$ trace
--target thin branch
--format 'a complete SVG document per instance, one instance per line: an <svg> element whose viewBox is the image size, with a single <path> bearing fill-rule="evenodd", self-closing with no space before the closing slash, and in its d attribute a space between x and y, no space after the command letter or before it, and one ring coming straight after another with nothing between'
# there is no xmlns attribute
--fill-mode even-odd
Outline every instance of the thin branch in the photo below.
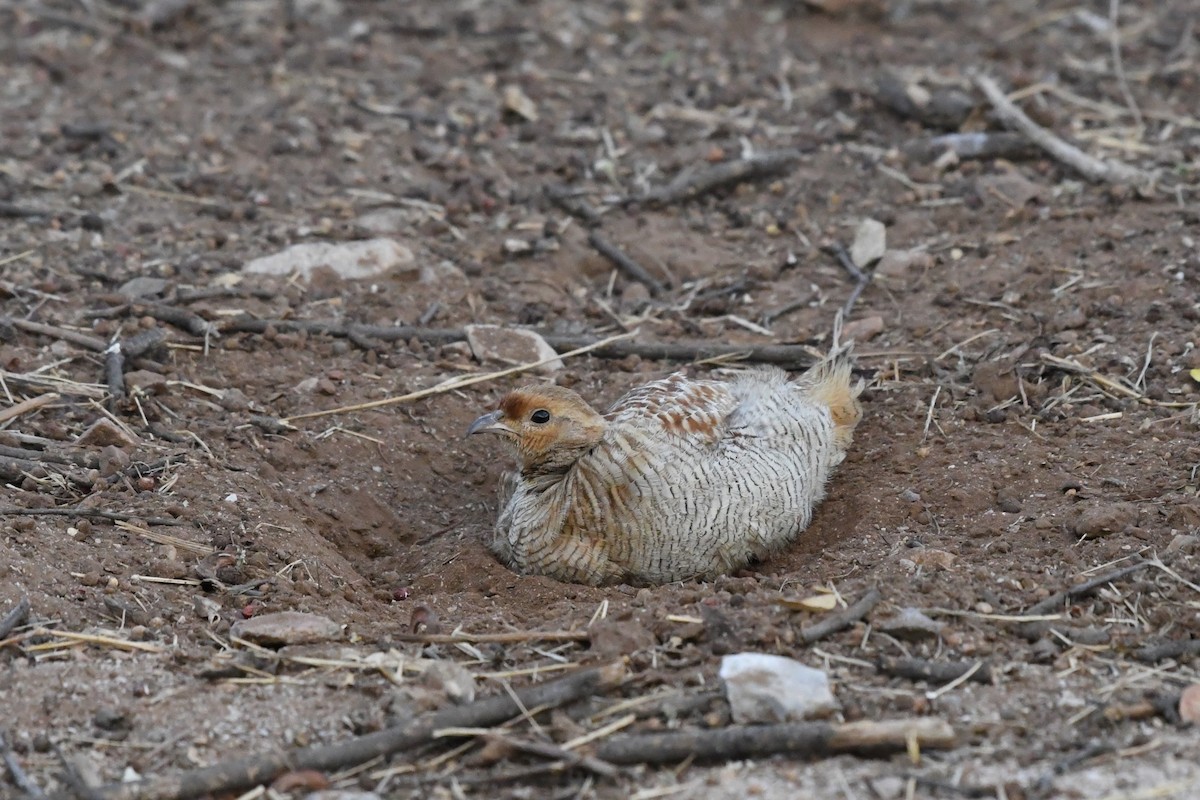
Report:
<svg viewBox="0 0 1200 800"><path fill-rule="evenodd" d="M778 174L786 171L804 156L804 151L796 148L776 151L766 152L747 158L728 161L705 167L689 167L682 170L665 186L652 190L644 195L631 199L631 201L657 205L667 205L694 198L729 184Z"/></svg>
<svg viewBox="0 0 1200 800"><path fill-rule="evenodd" d="M1090 580L1054 594L1025 610L1022 614L1036 616L1059 610L1064 603L1081 598L1114 581L1124 578L1150 566L1149 562L1142 561L1117 569ZM1031 641L1039 638L1054 626L1050 621L1036 621L1020 624L1017 629L1021 636Z"/></svg>
<svg viewBox="0 0 1200 800"><path fill-rule="evenodd" d="M915 742L921 749L952 749L958 743L953 728L944 720L926 717L901 720L865 721L842 724L811 722L726 727L718 729L698 729L647 734L634 734L608 740L597 747L594 755L603 761L616 764L639 764L675 763L691 758L704 761L758 758L779 754L811 757L847 753L882 755L906 751Z"/></svg>
<svg viewBox="0 0 1200 800"><path fill-rule="evenodd" d="M602 255L611 261L614 265L628 277L647 286L652 295L662 294L666 287L649 273L644 267L607 239L597 231L593 230L589 235L588 243Z"/></svg>
<svg viewBox="0 0 1200 800"><path fill-rule="evenodd" d="M217 764L167 777L147 778L139 781L104 785L93 790L103 800L180 800L235 792L268 783L284 772L305 770L330 771L340 770L433 741L438 731L450 728L479 728L497 725L517 715L520 706L549 708L563 705L620 685L627 675L622 661L603 667L579 671L561 679L517 691L517 700L505 694L494 695L466 705L448 707L432 715L336 744L263 754ZM69 800L70 794L57 794L54 800Z"/></svg>
<svg viewBox="0 0 1200 800"><path fill-rule="evenodd" d="M882 599L882 595L878 588L873 587L867 594L841 612L827 615L818 623L800 629L800 638L807 644L814 643L844 629L848 628L865 617Z"/></svg>
<svg viewBox="0 0 1200 800"><path fill-rule="evenodd" d="M1120 11L1120 0L1110 0L1109 17L1110 48L1112 56L1114 71L1125 102L1134 118L1139 138L1144 134L1145 125L1143 116L1130 88L1124 68L1121 52Z"/></svg>
<svg viewBox="0 0 1200 800"><path fill-rule="evenodd" d="M975 83L991 103L998 117L1009 126L1016 129L1056 159L1074 169L1092 182L1109 182L1145 185L1152 181L1151 175L1141 170L1119 162L1097 159L1087 154L1038 125L1014 104L991 78L981 73L977 73L972 76Z"/></svg>

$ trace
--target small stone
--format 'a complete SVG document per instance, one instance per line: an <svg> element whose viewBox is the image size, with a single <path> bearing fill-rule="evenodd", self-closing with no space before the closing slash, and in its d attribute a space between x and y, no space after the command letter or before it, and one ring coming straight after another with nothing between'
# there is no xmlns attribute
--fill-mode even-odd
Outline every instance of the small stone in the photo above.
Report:
<svg viewBox="0 0 1200 800"><path fill-rule="evenodd" d="M1182 693L1179 702L1179 715L1182 722L1195 724L1200 722L1200 683L1189 685Z"/></svg>
<svg viewBox="0 0 1200 800"><path fill-rule="evenodd" d="M1047 188L1031 181L1015 170L998 174L980 176L976 183L976 190L981 198L986 200L994 197L999 193L1011 206L1022 206L1030 201L1046 196Z"/></svg>
<svg viewBox="0 0 1200 800"><path fill-rule="evenodd" d="M539 119L536 104L528 97L520 86L511 83L503 88L503 102L505 109L531 122L535 122Z"/></svg>
<svg viewBox="0 0 1200 800"><path fill-rule="evenodd" d="M212 626L221 620L221 608L220 604L207 597L201 595L193 596L193 607L194 611L199 618L204 619Z"/></svg>
<svg viewBox="0 0 1200 800"><path fill-rule="evenodd" d="M646 304L650 302L651 298L649 290L645 285L639 282L632 282L625 287L621 294L621 308L628 313L635 313L643 309Z"/></svg>
<svg viewBox="0 0 1200 800"><path fill-rule="evenodd" d="M997 493L997 508L1001 511L1007 513L1020 513L1022 509L1022 504L1020 499L1016 497L1007 489L1000 489Z"/></svg>
<svg viewBox="0 0 1200 800"><path fill-rule="evenodd" d="M874 315L864 318L851 320L845 323L842 330L842 338L847 341L853 340L857 343L865 342L876 336L884 330L884 322L882 317L878 315Z"/></svg>
<svg viewBox="0 0 1200 800"><path fill-rule="evenodd" d="M867 218L860 223L855 232L855 237L850 249L851 260L860 268L864 269L882 258L886 251L886 228L883 223L873 219Z"/></svg>
<svg viewBox="0 0 1200 800"><path fill-rule="evenodd" d="M972 383L983 398L990 403L1003 403L1019 395L1020 390L1013 364L995 361L982 361L975 368L972 374Z"/></svg>
<svg viewBox="0 0 1200 800"><path fill-rule="evenodd" d="M127 730L130 726L130 721L126 712L119 709L107 708L102 708L95 713L93 719L93 723L98 729L109 731Z"/></svg>
<svg viewBox="0 0 1200 800"><path fill-rule="evenodd" d="M123 450L115 446L110 445L102 448L99 455L99 467L100 475L104 477L110 477L119 473L129 466L131 462L130 456Z"/></svg>
<svg viewBox="0 0 1200 800"><path fill-rule="evenodd" d="M146 370L134 370L125 373L125 383L127 388L131 390L139 390L148 394L159 394L166 390L167 378L162 374Z"/></svg>
<svg viewBox="0 0 1200 800"><path fill-rule="evenodd" d="M887 250L881 258L874 271L874 276L886 279L894 279L898 280L905 277L910 273L926 270L934 266L933 257L925 251L915 250L904 251L896 250Z"/></svg>
<svg viewBox="0 0 1200 800"><path fill-rule="evenodd" d="M85 446L100 447L111 446L124 449L133 448L140 444L139 440L107 418L100 418L75 439L74 444L78 446Z"/></svg>
<svg viewBox="0 0 1200 800"><path fill-rule="evenodd" d="M614 620L606 619L595 622L587 628L590 638L590 652L599 658L615 658L627 656L635 652L654 648L659 643L653 633L641 624L631 620Z"/></svg>
<svg viewBox="0 0 1200 800"><path fill-rule="evenodd" d="M734 720L737 724L775 723L801 720L815 716L824 716L840 707L830 689L827 674L786 657L759 653L739 653L722 658L719 675L723 682Z"/></svg>
<svg viewBox="0 0 1200 800"><path fill-rule="evenodd" d="M975 611L981 614L990 614L994 613L994 607L989 603L985 601L977 602L974 607Z"/></svg>
<svg viewBox="0 0 1200 800"><path fill-rule="evenodd" d="M937 638L945 627L944 623L933 620L918 609L911 607L902 608L896 616L883 620L876 625L877 630L899 639L913 641Z"/></svg>
<svg viewBox="0 0 1200 800"><path fill-rule="evenodd" d="M218 404L225 410L235 412L246 411L250 409L250 400L242 390L236 387L232 387L224 390L218 400Z"/></svg>
<svg viewBox="0 0 1200 800"><path fill-rule="evenodd" d="M1081 513L1074 526L1076 535L1082 538L1098 538L1123 531L1135 525L1138 514L1137 506L1131 503L1114 503L1088 508Z"/></svg>
<svg viewBox="0 0 1200 800"><path fill-rule="evenodd" d="M140 276L127 281L117 289L117 293L133 299L152 297L160 295L168 288L170 282L164 279L145 276Z"/></svg>
<svg viewBox="0 0 1200 800"><path fill-rule="evenodd" d="M874 795L882 800L898 800L903 797L907 791L908 781L902 777L885 775L871 779L869 785Z"/></svg>
<svg viewBox="0 0 1200 800"><path fill-rule="evenodd" d="M327 269L343 280L359 280L376 277L394 270L411 266L415 260L412 250L389 237L368 240L340 243L315 242L294 245L280 252L249 261L243 268L245 273L285 276L296 274L307 283L317 269Z"/></svg>
<svg viewBox="0 0 1200 800"><path fill-rule="evenodd" d="M556 358L557 354L541 336L532 331L516 328L510 328L493 325L467 325L465 329L468 343L475 358L481 362L493 361L509 365L525 364L552 358L538 370L547 373L553 372L563 369L563 362Z"/></svg>
<svg viewBox="0 0 1200 800"><path fill-rule="evenodd" d="M292 611L286 611L258 615L235 623L230 632L232 636L268 647L278 647L286 645L316 643L340 638L342 632L341 625L323 616L308 613Z"/></svg>
<svg viewBox="0 0 1200 800"><path fill-rule="evenodd" d="M503 246L504 252L509 255L521 255L531 253L534 248L532 244L525 240L513 237L505 239Z"/></svg>
<svg viewBox="0 0 1200 800"><path fill-rule="evenodd" d="M451 702L457 704L464 704L473 702L475 695L475 688L474 677L471 672L457 662L449 661L438 661L429 665L425 670L422 676L426 686L433 689L442 691Z"/></svg>
<svg viewBox="0 0 1200 800"><path fill-rule="evenodd" d="M955 555L947 551L933 548L921 548L910 554L912 561L918 565L930 569L949 570L956 559Z"/></svg>

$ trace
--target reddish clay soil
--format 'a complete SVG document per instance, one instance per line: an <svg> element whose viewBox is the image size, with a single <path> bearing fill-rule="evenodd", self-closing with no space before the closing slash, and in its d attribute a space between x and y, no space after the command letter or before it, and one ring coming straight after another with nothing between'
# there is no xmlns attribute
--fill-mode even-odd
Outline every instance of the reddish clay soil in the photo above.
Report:
<svg viewBox="0 0 1200 800"><path fill-rule="evenodd" d="M344 740L452 702L436 680L345 665L376 653L462 663L481 696L627 657L627 686L517 730L562 742L614 720L602 710L633 696L663 694L620 733L729 724L715 676L723 653L760 650L827 670L845 721L935 716L955 727L955 749L878 759L789 757L623 769L615 779L573 770L522 775L545 758L468 750L437 763L447 744L400 754L390 764L419 766L383 779L384 762L334 781L391 797L1200 797L1195 733L1178 718L1179 693L1198 681L1194 652L1146 654L1139 649L1200 636L1200 415L1200 128L1195 5L1187 0L1121 5L1121 55L1136 118L1112 69L1109 3L930 1L876 4L516 0L389 4L330 0L201 4L151 25L137 2L0 4L6 42L0 53L0 409L57 392L1 426L0 617L28 597L31 613L0 642L0 705L9 756L41 790L169 774L247 754ZM882 262L848 318L858 329L866 418L812 525L788 550L733 577L658 587L582 587L511 573L486 548L506 456L495 440L464 439L465 427L528 374L486 382L408 403L297 420L293 431L263 421L391 397L507 366L476 361L466 343L228 329L241 318L455 329L477 322L596 337L637 329L635 341L808 345L818 354L854 284L826 247L850 242L866 217L886 224L888 248L908 255ZM879 75L969 99L951 129L999 131L969 70L992 74L1037 121L1093 153L1157 173L1153 188L1092 184L1044 153L929 161L907 145L946 131L882 101ZM412 250L412 264L366 280L245 275L244 263L301 242L342 242L385 236ZM234 621L286 609L321 614L344 626L338 641L284 650L333 660L308 666L229 642ZM619 202L665 185L680 171L790 147L800 160L771 174L661 205ZM552 376L603 407L631 387L684 365L650 359L580 356ZM850 604L878 586L884 600L856 625L810 645L798 633L818 618L780 603L833 589ZM547 186L568 186L601 214L597 228L667 287L654 297L589 246L587 225L547 198ZM898 657L986 664L992 680L952 686L890 675L877 662ZM90 346L155 329L166 339L126 366L127 398L108 397L104 355ZM409 642L412 632L585 631L588 641L462 645ZM1145 559L1147 566L1055 604L1040 629L1008 619L1077 584ZM128 428L135 441L71 443L102 418ZM937 632L888 627L909 606L944 626ZM215 324L207 341L188 320ZM0 795L20 796L10 772ZM129 515L118 526L92 510Z"/></svg>

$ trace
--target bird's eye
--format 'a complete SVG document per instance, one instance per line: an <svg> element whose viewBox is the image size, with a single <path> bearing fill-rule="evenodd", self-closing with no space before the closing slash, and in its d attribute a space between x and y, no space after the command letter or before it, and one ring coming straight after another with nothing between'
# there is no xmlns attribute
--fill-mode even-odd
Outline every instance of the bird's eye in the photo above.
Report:
<svg viewBox="0 0 1200 800"><path fill-rule="evenodd" d="M544 424L550 421L551 415L546 409L538 409L531 414L530 419L533 423L540 424Z"/></svg>

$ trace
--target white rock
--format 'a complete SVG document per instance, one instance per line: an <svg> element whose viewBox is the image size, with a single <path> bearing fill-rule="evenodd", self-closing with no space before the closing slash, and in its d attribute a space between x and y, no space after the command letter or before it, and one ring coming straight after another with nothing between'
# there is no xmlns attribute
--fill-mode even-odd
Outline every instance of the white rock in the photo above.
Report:
<svg viewBox="0 0 1200 800"><path fill-rule="evenodd" d="M556 358L557 354L542 337L533 331L490 325L467 325L465 329L468 343L475 358L481 362L496 361L506 364L513 365L535 362L545 359L553 359L538 369L543 372L553 372L563 369L563 362Z"/></svg>
<svg viewBox="0 0 1200 800"><path fill-rule="evenodd" d="M536 104L528 97L519 85L509 85L503 88L502 96L505 108L529 121L534 122L538 121L538 112Z"/></svg>
<svg viewBox="0 0 1200 800"><path fill-rule="evenodd" d="M886 229L883 223L867 217L859 225L855 233L855 237L850 249L850 255L853 262L861 268L865 268L882 257L886 251Z"/></svg>
<svg viewBox="0 0 1200 800"><path fill-rule="evenodd" d="M723 657L719 675L724 683L734 722L740 724L789 722L826 714L838 708L838 703L830 689L827 676L823 671L808 667L792 659L774 655L755 653L741 653Z"/></svg>
<svg viewBox="0 0 1200 800"><path fill-rule="evenodd" d="M378 276L398 268L410 267L415 260L411 249L388 237L368 240L342 243L307 243L294 245L278 253L253 260L244 265L243 271L249 273L282 276L297 274L306 282L314 271L325 267L344 280L359 280Z"/></svg>

